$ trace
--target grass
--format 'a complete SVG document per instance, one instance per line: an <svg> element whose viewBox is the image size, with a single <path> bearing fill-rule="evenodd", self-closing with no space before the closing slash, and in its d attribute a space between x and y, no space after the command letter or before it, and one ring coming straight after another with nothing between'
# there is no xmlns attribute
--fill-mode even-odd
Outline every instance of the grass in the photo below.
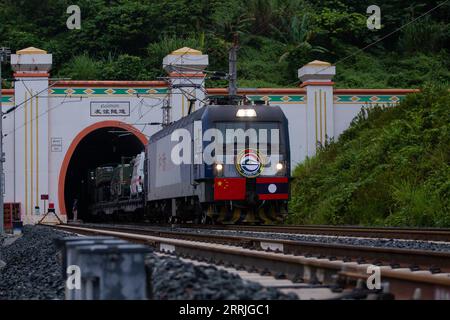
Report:
<svg viewBox="0 0 450 320"><path fill-rule="evenodd" d="M289 222L294 223L319 224L341 224L364 225L450 227L450 113L448 109L450 102L450 94L448 90L432 86L424 89L421 93L410 95L396 108L378 106L362 110L352 123L336 142L331 142L320 148L316 156L307 160L296 168L294 174L296 179L293 185Z"/></svg>

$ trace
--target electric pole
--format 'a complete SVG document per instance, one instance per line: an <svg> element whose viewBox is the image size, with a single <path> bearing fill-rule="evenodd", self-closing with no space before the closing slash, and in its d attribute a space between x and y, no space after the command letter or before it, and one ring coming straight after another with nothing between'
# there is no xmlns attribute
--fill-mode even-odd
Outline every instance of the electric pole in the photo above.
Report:
<svg viewBox="0 0 450 320"><path fill-rule="evenodd" d="M0 50L0 234L4 234L4 192L5 188L4 183L4 179L3 164L5 160L3 149L3 135L2 124L3 120L2 97L2 72L1 74L2 63L7 61L11 53L10 49L2 47Z"/></svg>
<svg viewBox="0 0 450 320"><path fill-rule="evenodd" d="M171 122L171 98L172 90L170 87L170 92L167 96L167 98L163 101L162 112L163 110L162 127L164 127L168 126Z"/></svg>
<svg viewBox="0 0 450 320"><path fill-rule="evenodd" d="M237 62L238 40L238 34L236 33L234 34L233 45L229 52L229 93L230 99L231 101L235 101L237 93Z"/></svg>

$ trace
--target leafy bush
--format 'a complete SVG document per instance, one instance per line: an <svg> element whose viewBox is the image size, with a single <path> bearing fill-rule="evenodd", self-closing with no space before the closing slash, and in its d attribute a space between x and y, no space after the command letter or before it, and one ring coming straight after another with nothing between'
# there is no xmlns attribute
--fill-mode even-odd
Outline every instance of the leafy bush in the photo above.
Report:
<svg viewBox="0 0 450 320"><path fill-rule="evenodd" d="M450 40L449 24L442 22L438 23L433 21L428 17L420 21L405 26L399 40L399 46L401 50L409 53L422 52L426 53L429 52L438 52L443 49Z"/></svg>
<svg viewBox="0 0 450 320"><path fill-rule="evenodd" d="M117 57L117 59L109 59L102 63L102 79L110 79L112 78L120 80L144 80L149 79L149 74L148 69L145 64L140 57L130 55L126 54L122 54Z"/></svg>
<svg viewBox="0 0 450 320"><path fill-rule="evenodd" d="M290 210L292 214L289 219L294 223L341 224L450 227L450 114L447 109L450 104L450 94L447 89L440 89L436 87L426 87L422 93L410 95L397 107L378 106L363 109L353 121L349 129L340 136L337 142L331 142L319 150L317 155L299 166L295 169Z"/></svg>
<svg viewBox="0 0 450 320"><path fill-rule="evenodd" d="M101 63L95 60L89 56L86 53L75 57L60 70L60 73L65 76L75 80L93 80L97 79L101 76L100 69Z"/></svg>

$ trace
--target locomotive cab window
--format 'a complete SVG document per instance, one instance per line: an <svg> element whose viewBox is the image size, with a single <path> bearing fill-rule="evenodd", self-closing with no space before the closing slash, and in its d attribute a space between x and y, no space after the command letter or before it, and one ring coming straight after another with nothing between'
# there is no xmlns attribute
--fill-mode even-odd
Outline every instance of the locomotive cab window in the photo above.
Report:
<svg viewBox="0 0 450 320"><path fill-rule="evenodd" d="M283 141L283 134L281 129L280 131L280 123L276 122L259 122L248 121L244 122L222 122L216 123L216 128L221 132L223 139L223 148L216 148L217 156L222 149L222 155L235 156L244 149L255 149L262 155L269 157L273 155L277 155L281 157L284 153L285 147Z"/></svg>

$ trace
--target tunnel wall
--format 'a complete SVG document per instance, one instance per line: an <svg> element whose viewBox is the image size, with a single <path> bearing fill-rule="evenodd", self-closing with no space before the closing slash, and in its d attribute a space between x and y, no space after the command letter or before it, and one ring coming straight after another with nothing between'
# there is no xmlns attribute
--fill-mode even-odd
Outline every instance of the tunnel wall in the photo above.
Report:
<svg viewBox="0 0 450 320"><path fill-rule="evenodd" d="M150 106L157 105L165 95L159 93L139 96L127 94L122 94L122 89L131 90L125 82L123 87L106 88L97 86L78 88L57 87L51 93L51 106L60 106L53 110L51 116L55 119L66 119L61 123L50 127L49 133L50 139L59 139L62 143L62 151L50 149L50 165L49 180L51 181L49 190L50 194L58 195L58 210L62 215L67 213L63 198L64 175L71 155L79 142L85 135L96 129L106 126L118 126L134 132L141 137L149 136L158 130L159 126L141 126L133 125L134 123L155 122L161 122L161 112L159 108L154 108ZM98 104L103 102L118 103L117 105L129 105L130 109L126 116L93 115L92 111ZM68 99L59 92L73 90L74 94ZM164 88L147 86L133 89L160 90ZM103 94L85 94L87 89L97 92L106 92ZM120 93L114 94L113 89Z"/></svg>

